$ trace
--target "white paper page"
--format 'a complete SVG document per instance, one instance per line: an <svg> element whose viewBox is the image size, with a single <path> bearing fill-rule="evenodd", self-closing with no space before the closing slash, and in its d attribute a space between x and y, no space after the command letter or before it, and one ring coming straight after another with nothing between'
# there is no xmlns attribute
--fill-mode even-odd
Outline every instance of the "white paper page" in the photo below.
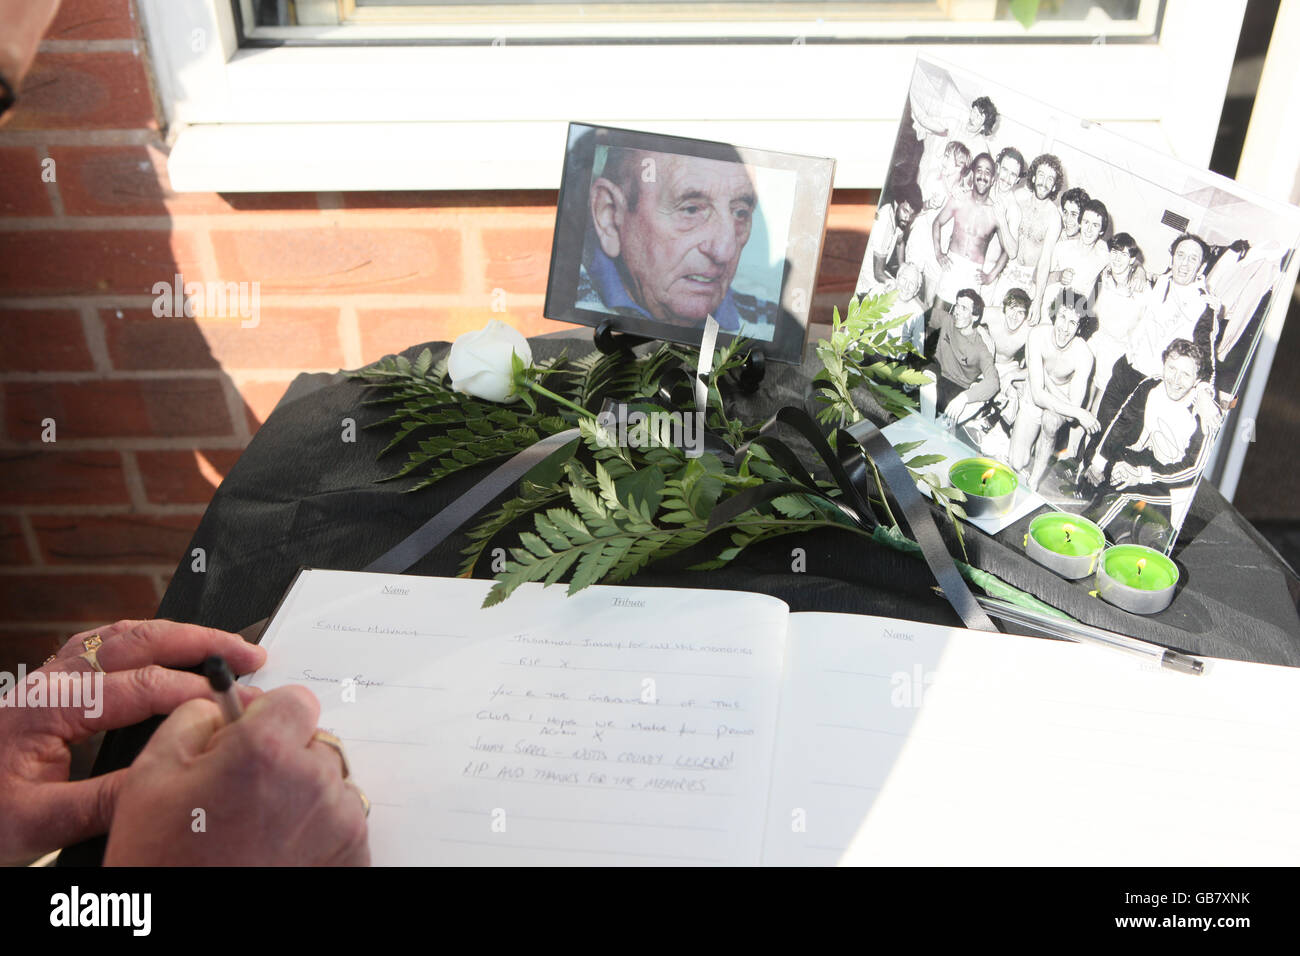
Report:
<svg viewBox="0 0 1300 956"><path fill-rule="evenodd" d="M914 708L893 705L924 698L924 675L933 671L942 651L942 643L932 640L923 625L904 621L845 614L801 613L790 615L786 669L782 685L775 765L764 845L763 865L834 865L840 859L875 798L917 715ZM922 694L913 694L913 684L919 680Z"/></svg>
<svg viewBox="0 0 1300 956"><path fill-rule="evenodd" d="M370 841L375 864L633 864L637 865L756 864L759 857L788 610L775 598L721 591L593 587L567 599L562 587L523 586L500 606L479 608L492 582L313 570L302 574L265 635L269 663L251 680L258 687L307 684L322 702L321 726L343 738L354 777L371 798Z"/></svg>
<svg viewBox="0 0 1300 956"><path fill-rule="evenodd" d="M882 620L860 625L844 615L801 614L790 617L791 666L782 713L765 862L831 862L837 853L817 848L848 843L840 863L870 865L1224 865L1297 864L1300 857L1300 670L1211 659L1200 678L1173 673L1137 657L1091 646ZM808 806L806 834L791 834L789 806ZM833 789L814 783L835 773L837 781L880 790Z"/></svg>

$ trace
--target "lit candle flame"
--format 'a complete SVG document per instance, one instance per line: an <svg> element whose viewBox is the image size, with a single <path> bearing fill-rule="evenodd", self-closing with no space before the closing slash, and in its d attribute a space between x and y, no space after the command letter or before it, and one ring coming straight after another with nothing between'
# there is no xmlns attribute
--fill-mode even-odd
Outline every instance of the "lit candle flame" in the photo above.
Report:
<svg viewBox="0 0 1300 956"><path fill-rule="evenodd" d="M981 484L985 485L989 479L993 477L996 473L995 468L991 467L982 474Z"/></svg>
<svg viewBox="0 0 1300 956"><path fill-rule="evenodd" d="M1139 558L1136 564L1137 574L1140 576L1147 562L1145 558Z"/></svg>
<svg viewBox="0 0 1300 956"><path fill-rule="evenodd" d="M1071 543L1071 533L1077 529L1072 524L1066 523L1062 527L1065 537L1066 543Z"/></svg>

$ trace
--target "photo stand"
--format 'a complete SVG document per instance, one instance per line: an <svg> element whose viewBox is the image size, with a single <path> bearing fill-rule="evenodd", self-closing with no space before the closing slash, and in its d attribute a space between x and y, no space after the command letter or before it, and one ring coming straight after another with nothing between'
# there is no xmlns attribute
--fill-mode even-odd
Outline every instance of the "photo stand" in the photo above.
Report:
<svg viewBox="0 0 1300 956"><path fill-rule="evenodd" d="M765 376L767 364L766 354L761 346L755 345L750 350L743 365L738 373L738 382L741 392L746 395L751 395L757 391Z"/></svg>
<svg viewBox="0 0 1300 956"><path fill-rule="evenodd" d="M599 324L593 333L593 339L596 347L602 354L611 355L619 353L631 354L631 350L638 345L655 340L650 337L640 336L616 331L612 322L607 320Z"/></svg>
<svg viewBox="0 0 1300 956"><path fill-rule="evenodd" d="M633 348L656 339L616 331L612 322L607 320L599 324L593 333L593 340L597 350L606 355L621 355L631 357ZM750 350L743 365L736 374L737 384L742 394L751 395L757 391L765 377L767 365L767 356L761 345L755 344Z"/></svg>

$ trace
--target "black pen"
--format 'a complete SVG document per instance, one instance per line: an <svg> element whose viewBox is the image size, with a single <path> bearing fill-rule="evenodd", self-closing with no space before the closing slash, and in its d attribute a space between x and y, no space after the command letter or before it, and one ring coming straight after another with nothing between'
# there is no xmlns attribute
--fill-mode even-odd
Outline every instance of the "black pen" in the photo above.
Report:
<svg viewBox="0 0 1300 956"><path fill-rule="evenodd" d="M216 695L224 717L228 724L242 717L243 709L235 684L234 677L226 661L221 656L211 656L204 661L202 669Z"/></svg>

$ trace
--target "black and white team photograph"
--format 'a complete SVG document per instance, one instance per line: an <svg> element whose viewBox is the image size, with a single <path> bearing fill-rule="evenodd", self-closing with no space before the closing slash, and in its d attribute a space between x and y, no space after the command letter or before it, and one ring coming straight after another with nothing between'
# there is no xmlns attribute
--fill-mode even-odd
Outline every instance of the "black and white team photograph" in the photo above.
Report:
<svg viewBox="0 0 1300 956"><path fill-rule="evenodd" d="M1221 425L1232 408L1270 309L1284 295L1278 292L1300 237L1297 210L1253 197L1236 184L945 64L919 58L855 293L861 297L895 293L892 314L912 316L899 332L916 345L935 381L920 388L920 412L980 453L1012 465L1026 487L1054 507L1091 518L1113 539L1171 549Z"/></svg>

